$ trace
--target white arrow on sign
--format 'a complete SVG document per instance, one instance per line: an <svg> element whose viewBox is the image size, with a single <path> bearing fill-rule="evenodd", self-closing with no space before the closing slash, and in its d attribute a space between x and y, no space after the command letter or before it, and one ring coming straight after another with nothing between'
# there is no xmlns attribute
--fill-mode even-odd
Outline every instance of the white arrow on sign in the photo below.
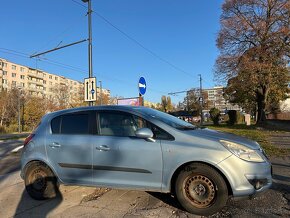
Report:
<svg viewBox="0 0 290 218"><path fill-rule="evenodd" d="M146 88L146 85L141 83L139 83L139 87L144 88Z"/></svg>

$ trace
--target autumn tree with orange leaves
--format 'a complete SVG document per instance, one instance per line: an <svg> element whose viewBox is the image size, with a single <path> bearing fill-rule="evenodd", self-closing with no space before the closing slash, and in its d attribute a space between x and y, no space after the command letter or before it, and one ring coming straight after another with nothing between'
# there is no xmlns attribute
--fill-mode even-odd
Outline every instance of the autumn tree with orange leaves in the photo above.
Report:
<svg viewBox="0 0 290 218"><path fill-rule="evenodd" d="M228 87L226 92L229 96L231 101L238 104L256 106L258 114L257 124L262 124L265 120L265 108L274 101L277 102L284 99L287 92L287 84L289 80L290 40L290 0L226 0L222 7L222 14L220 19L221 27L217 40L217 45L220 51L220 55L216 61L216 76L223 81L228 81Z"/></svg>

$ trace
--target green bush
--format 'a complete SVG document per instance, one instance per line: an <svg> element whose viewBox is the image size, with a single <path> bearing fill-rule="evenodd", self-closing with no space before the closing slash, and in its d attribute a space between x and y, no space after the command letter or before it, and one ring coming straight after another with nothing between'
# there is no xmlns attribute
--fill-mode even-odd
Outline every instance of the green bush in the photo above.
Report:
<svg viewBox="0 0 290 218"><path fill-rule="evenodd" d="M229 119L227 122L228 125L240 124L244 123L244 116L238 111L234 110L230 110L227 112Z"/></svg>
<svg viewBox="0 0 290 218"><path fill-rule="evenodd" d="M210 108L209 114L210 112L210 117L214 124L215 125L219 125L219 120L221 115L220 114L220 110L219 110L216 108L212 108L211 110Z"/></svg>

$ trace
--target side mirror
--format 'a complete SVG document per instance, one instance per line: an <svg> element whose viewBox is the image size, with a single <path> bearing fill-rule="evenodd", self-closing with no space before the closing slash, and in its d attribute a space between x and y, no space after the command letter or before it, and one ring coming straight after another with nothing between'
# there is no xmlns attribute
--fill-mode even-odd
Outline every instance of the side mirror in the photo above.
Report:
<svg viewBox="0 0 290 218"><path fill-rule="evenodd" d="M138 129L135 133L136 135L136 137L144 139L152 139L153 135L152 129L151 131L149 128L142 128Z"/></svg>

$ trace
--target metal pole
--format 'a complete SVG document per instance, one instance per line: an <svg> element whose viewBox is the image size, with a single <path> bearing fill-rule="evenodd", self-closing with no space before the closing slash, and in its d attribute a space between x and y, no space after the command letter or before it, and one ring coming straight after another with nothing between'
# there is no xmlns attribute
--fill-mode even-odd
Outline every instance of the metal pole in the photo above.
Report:
<svg viewBox="0 0 290 218"><path fill-rule="evenodd" d="M189 113L189 91L187 91L186 94L186 102L187 110Z"/></svg>
<svg viewBox="0 0 290 218"><path fill-rule="evenodd" d="M19 87L18 89L18 132L21 133L21 117L20 112L21 114L20 107L20 103L21 91Z"/></svg>
<svg viewBox="0 0 290 218"><path fill-rule="evenodd" d="M199 74L200 80L200 117L201 115L200 123L201 127L203 124L203 104L202 89L202 79L201 74Z"/></svg>
<svg viewBox="0 0 290 218"><path fill-rule="evenodd" d="M100 85L100 105L102 105L102 81L99 81Z"/></svg>
<svg viewBox="0 0 290 218"><path fill-rule="evenodd" d="M88 13L87 11L88 19L88 56L89 74L89 78L93 77L93 73L92 58L92 16L91 18L92 13L92 9L91 0L81 0L84 2L88 2ZM93 102L89 102L89 106L93 106ZM96 92L96 99L97 97L97 90L95 90Z"/></svg>

